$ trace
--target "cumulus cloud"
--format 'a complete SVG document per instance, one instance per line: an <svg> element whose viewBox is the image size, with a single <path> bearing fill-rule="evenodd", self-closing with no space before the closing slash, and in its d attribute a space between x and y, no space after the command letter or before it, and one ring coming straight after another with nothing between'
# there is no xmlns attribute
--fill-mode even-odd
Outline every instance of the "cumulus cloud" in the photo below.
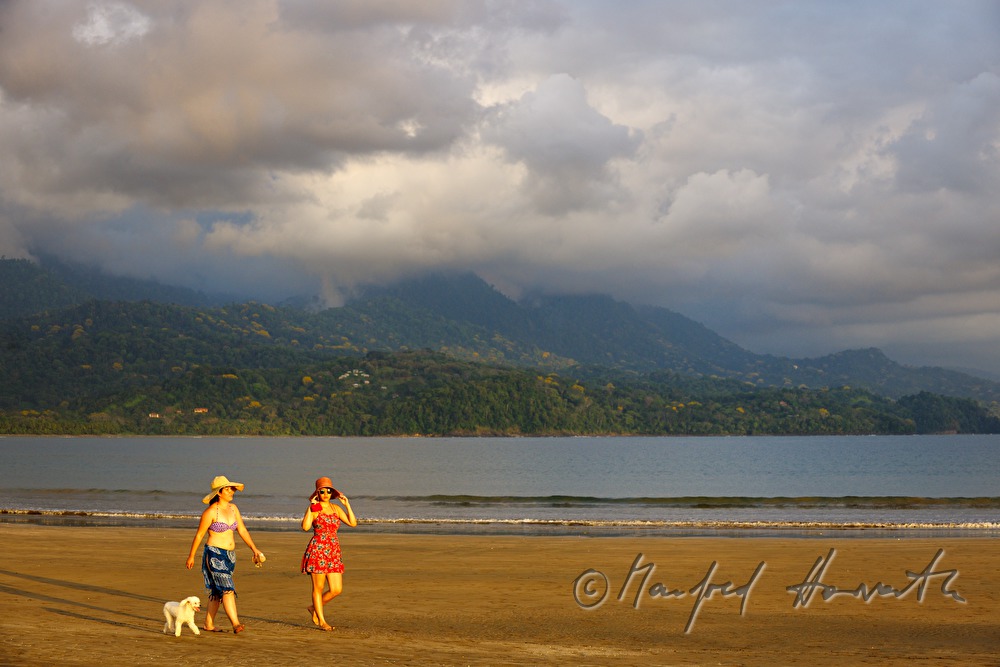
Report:
<svg viewBox="0 0 1000 667"><path fill-rule="evenodd" d="M108 2L88 5L86 19L73 27L72 36L78 41L89 46L116 46L144 36L150 30L150 19L133 7L122 3Z"/></svg>
<svg viewBox="0 0 1000 667"><path fill-rule="evenodd" d="M541 211L550 215L559 215L575 209L600 208L615 198L615 181L610 164L614 159L631 157L638 145L640 132L632 132L625 126L615 124L588 104L584 87L566 74L557 74L545 80L534 90L527 92L519 99L495 110L483 133L486 140L501 147L511 161L525 164L524 186Z"/></svg>
<svg viewBox="0 0 1000 667"><path fill-rule="evenodd" d="M1000 307L1000 200L1000 41L1000 8L988 1L951 5L921 0L896 8L870 3L537 2L302 2L295 0L104 1L11 0L0 5L0 248L8 257L50 253L105 266L110 271L269 299L320 291L336 304L356 286L443 268L474 270L514 295L529 290L609 292L621 299L673 307L757 352L810 355L875 344L912 362L997 366L988 353Z"/></svg>

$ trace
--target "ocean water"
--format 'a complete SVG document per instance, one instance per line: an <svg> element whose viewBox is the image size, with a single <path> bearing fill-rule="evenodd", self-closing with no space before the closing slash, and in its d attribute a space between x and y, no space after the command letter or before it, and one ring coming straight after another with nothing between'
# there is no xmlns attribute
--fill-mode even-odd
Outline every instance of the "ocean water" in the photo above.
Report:
<svg viewBox="0 0 1000 667"><path fill-rule="evenodd" d="M329 476L349 498L366 531L621 535L838 534L961 535L1000 535L1000 436L710 437L444 438L183 438L17 437L0 437L0 520L92 524L194 525L213 476L223 474L247 487L236 499L251 530L296 530L317 476Z"/></svg>

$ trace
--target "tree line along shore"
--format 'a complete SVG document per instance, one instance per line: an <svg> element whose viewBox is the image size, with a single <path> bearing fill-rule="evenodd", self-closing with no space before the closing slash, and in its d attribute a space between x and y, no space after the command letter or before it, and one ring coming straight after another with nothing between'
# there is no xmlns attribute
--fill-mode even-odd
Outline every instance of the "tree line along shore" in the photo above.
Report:
<svg viewBox="0 0 1000 667"><path fill-rule="evenodd" d="M0 432L8 434L445 436L594 435L814 435L953 433L1000 433L1000 420L978 401L923 392L893 400L856 388L757 387L736 380L686 377L669 371L644 374L580 368L560 372L506 367L458 360L429 350L352 356L254 368L156 360L105 369L67 367L59 382L50 375L37 384L24 369L12 375L0 411ZM32 389L15 398L18 380Z"/></svg>

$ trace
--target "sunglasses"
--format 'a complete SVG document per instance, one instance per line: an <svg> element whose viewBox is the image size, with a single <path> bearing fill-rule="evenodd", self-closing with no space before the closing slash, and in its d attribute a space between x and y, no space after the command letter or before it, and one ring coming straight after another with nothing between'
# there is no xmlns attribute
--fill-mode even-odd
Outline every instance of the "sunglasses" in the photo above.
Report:
<svg viewBox="0 0 1000 667"><path fill-rule="evenodd" d="M320 494L331 494L333 493L331 489L326 488L322 488L317 492Z"/></svg>

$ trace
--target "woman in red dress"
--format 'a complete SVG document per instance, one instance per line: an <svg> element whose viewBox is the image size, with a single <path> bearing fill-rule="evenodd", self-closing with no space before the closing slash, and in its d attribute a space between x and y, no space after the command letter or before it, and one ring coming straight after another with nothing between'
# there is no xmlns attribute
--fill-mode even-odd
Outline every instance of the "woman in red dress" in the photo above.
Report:
<svg viewBox="0 0 1000 667"><path fill-rule="evenodd" d="M321 477L315 482L316 490L310 500L310 507L306 510L301 524L304 531L313 530L314 534L309 543L303 556L301 569L302 573L311 575L312 585L312 603L308 609L315 624L325 631L334 629L325 620L323 607L342 592L342 575L344 571L337 531L341 523L353 527L357 525L357 519L347 498L334 489L329 477ZM334 499L339 500L343 507L333 503Z"/></svg>

